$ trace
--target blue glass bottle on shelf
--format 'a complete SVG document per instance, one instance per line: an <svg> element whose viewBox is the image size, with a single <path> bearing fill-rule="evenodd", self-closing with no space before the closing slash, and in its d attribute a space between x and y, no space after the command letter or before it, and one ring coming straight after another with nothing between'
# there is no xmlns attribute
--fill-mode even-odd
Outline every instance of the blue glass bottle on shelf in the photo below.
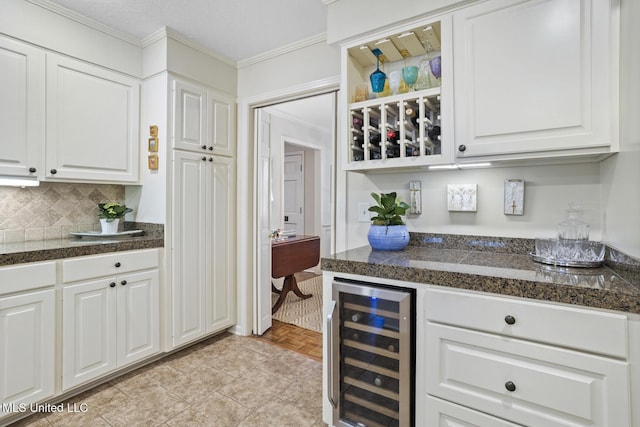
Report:
<svg viewBox="0 0 640 427"><path fill-rule="evenodd" d="M382 92L384 89L386 78L386 74L380 70L379 66L380 62L380 56L382 53L378 48L372 50L372 53L376 56L377 60L377 67L375 71L370 75L370 79L373 92L378 93Z"/></svg>

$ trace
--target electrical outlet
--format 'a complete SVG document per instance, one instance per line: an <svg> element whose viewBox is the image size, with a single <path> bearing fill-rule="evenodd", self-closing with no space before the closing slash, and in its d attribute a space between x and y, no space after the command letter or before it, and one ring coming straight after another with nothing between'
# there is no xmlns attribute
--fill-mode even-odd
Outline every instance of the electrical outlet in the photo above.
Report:
<svg viewBox="0 0 640 427"><path fill-rule="evenodd" d="M358 221L361 222L370 222L370 213L368 210L369 206L370 206L368 202L362 202L358 203Z"/></svg>

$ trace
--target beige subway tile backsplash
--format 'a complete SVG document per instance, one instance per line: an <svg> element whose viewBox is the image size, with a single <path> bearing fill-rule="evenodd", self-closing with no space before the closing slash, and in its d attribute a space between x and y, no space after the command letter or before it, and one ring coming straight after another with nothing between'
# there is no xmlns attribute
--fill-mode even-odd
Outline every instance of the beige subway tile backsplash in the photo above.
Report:
<svg viewBox="0 0 640 427"><path fill-rule="evenodd" d="M0 243L6 243L63 238L67 237L70 232L99 230L99 222L97 208L98 203L111 200L124 202L124 185L94 184L41 183L39 187L16 188L12 187L0 187Z"/></svg>

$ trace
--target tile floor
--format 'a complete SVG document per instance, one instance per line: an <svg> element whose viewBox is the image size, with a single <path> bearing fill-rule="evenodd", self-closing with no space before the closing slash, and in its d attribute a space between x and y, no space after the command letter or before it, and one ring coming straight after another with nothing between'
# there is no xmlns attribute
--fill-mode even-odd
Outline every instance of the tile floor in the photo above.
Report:
<svg viewBox="0 0 640 427"><path fill-rule="evenodd" d="M86 413L65 412L34 415L15 424L21 426L174 426L270 427L274 426L309 427L327 426L321 420L321 363L302 354L274 345L266 340L249 337L239 337L226 333L215 337L74 397L65 402L80 408L82 404L86 404Z"/></svg>

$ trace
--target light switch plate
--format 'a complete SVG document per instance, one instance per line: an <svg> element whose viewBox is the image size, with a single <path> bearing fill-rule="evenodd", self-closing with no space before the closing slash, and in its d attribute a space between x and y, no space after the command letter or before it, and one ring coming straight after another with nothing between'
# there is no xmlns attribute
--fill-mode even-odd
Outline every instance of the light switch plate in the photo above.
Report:
<svg viewBox="0 0 640 427"><path fill-rule="evenodd" d="M447 187L447 205L449 211L458 211L477 212L477 184L449 184Z"/></svg>
<svg viewBox="0 0 640 427"><path fill-rule="evenodd" d="M368 212L369 206L370 206L368 202L359 202L358 205L358 222L370 222L370 220L371 216L369 210Z"/></svg>
<svg viewBox="0 0 640 427"><path fill-rule="evenodd" d="M504 215L524 215L524 180L520 179L507 179L504 184Z"/></svg>

